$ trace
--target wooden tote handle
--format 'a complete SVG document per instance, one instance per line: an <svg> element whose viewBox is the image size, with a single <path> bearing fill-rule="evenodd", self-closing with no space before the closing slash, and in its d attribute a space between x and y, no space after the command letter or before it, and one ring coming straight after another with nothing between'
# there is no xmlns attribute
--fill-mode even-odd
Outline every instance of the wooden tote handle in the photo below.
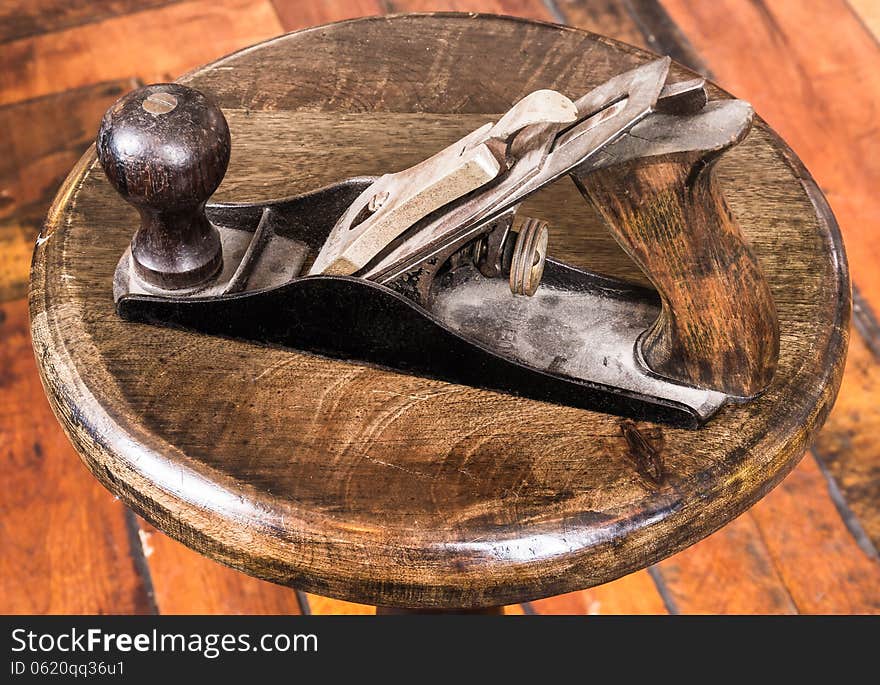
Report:
<svg viewBox="0 0 880 685"><path fill-rule="evenodd" d="M573 174L576 184L602 215L617 241L653 283L662 299L662 310L654 325L641 336L637 347L643 363L654 373L687 384L743 397L753 396L767 386L775 371L779 345L778 322L773 297L756 257L746 243L738 225L722 195L713 169L720 155L747 135L752 116L750 106L739 101L711 102L702 113L692 116L653 115L668 121L646 121L642 128L665 127L673 132L660 141L647 130L633 130L633 135L604 167L587 175ZM682 133L676 141L676 128Z"/></svg>

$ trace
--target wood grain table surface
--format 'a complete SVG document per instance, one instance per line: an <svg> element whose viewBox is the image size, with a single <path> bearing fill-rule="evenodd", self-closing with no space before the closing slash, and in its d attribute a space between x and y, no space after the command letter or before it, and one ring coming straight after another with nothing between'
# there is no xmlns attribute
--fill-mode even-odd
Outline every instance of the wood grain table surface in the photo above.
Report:
<svg viewBox="0 0 880 685"><path fill-rule="evenodd" d="M170 2L15 0L0 5L0 117L0 320L0 446L3 487L0 496L0 611L16 613L371 613L373 608L307 595L250 578L205 559L152 529L106 492L85 470L53 417L42 392L31 351L24 296L33 241L56 188L93 137L102 111L121 94L138 83L166 80L238 48L298 28L361 15L444 9L501 13L570 24L670 55L750 102L799 154L827 195L841 225L850 260L855 303L849 360L837 406L807 457L785 481L747 513L702 542L650 568L591 589L508 608L513 613L880 613L880 443L877 438L880 330L873 312L880 308L880 272L874 267L879 249L871 238L880 210L874 190L880 173L880 133L875 120L880 98L880 72L877 68L880 7L866 0L779 1L499 0L478 2L230 0Z"/></svg>

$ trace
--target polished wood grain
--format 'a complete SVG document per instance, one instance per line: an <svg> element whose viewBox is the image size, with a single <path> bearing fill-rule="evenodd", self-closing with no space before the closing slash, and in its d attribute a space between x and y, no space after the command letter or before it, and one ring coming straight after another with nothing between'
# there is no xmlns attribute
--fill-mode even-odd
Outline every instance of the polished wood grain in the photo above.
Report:
<svg viewBox="0 0 880 685"><path fill-rule="evenodd" d="M316 592L384 605L483 606L566 591L607 581L675 551L714 530L760 497L793 466L832 402L838 384L847 334L848 288L834 229L809 178L778 138L761 125L718 166L733 211L766 271L779 309L783 342L778 373L766 395L748 405L730 408L701 432L664 428L668 481L647 491L625 456L626 446L613 417L548 405L338 362L148 327L131 331L113 315L110 292L100 288L129 238L130 218L88 156L62 192L38 251L33 295L34 333L47 387L60 417L96 475L136 509L186 544L249 572ZM499 113L538 84L577 93L648 56L574 31L509 21L462 18L381 20L298 34L236 56L189 77L232 113L237 109L412 113L414 127L431 113ZM224 199L282 194L341 175L341 168L309 168L310 136L327 133L301 129L289 148L278 135L271 168L301 171L277 175L272 185L250 172L262 157L258 145L237 151L217 197ZM316 70L292 92L267 89L275 63L325 62L333 53L333 73ZM389 52L368 74L351 75L366 48L395 31L420 48L420 56ZM497 91L473 91L464 76L478 62L506 81ZM337 137L338 163L350 172L350 159L365 159L362 141ZM398 141L407 154L423 154L438 141L429 137ZM524 40L535 46L520 69L509 69L509 56ZM175 395L186 418L154 400ZM500 52L492 58L479 48L488 33ZM428 71L446 87L423 94ZM574 62L565 56L586 53L593 59ZM563 77L555 63L572 64ZM100 224L102 241L91 233Z"/></svg>

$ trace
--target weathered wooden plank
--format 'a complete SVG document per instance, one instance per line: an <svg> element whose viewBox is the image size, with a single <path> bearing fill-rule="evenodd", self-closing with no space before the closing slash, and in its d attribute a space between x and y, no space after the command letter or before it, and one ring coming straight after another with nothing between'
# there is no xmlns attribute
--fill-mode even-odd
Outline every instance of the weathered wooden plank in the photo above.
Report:
<svg viewBox="0 0 880 685"><path fill-rule="evenodd" d="M40 35L0 44L0 63L5 67L0 73L0 105L80 87L88 84L136 75L144 82L168 81L199 65L282 32L281 25L269 0L195 0L105 20L50 34Z"/></svg>
<svg viewBox="0 0 880 685"><path fill-rule="evenodd" d="M304 593L311 613L314 615L335 615L339 614L352 615L373 615L377 612L375 606L344 601L308 593Z"/></svg>
<svg viewBox="0 0 880 685"><path fill-rule="evenodd" d="M30 342L27 305L23 300L0 305L0 476L5 494L0 500L0 549L0 612L20 614L35 613L150 613L153 608L146 584L138 569L137 546L133 545L126 524L126 508L103 489L85 469L52 414L41 387Z"/></svg>
<svg viewBox="0 0 880 685"><path fill-rule="evenodd" d="M52 32L117 16L133 13L181 1L179 0L6 0L0 7L0 43L21 38Z"/></svg>
<svg viewBox="0 0 880 685"><path fill-rule="evenodd" d="M38 214L23 217L21 220L0 220L0 302L25 297L29 275L30 261L33 250L35 233L38 229L42 219Z"/></svg>
<svg viewBox="0 0 880 685"><path fill-rule="evenodd" d="M539 0L388 0L389 11L398 12L426 12L449 11L489 13L508 15L548 21L553 21L557 19L547 6Z"/></svg>
<svg viewBox="0 0 880 685"><path fill-rule="evenodd" d="M843 500L841 504L854 514L855 520L849 524L857 541L865 535L874 554L880 546L880 442L877 437L880 433L880 365L876 356L868 347L863 336L854 331L850 338L847 366L838 400L825 426L814 443L813 450L834 480Z"/></svg>
<svg viewBox="0 0 880 685"><path fill-rule="evenodd" d="M880 215L876 189L880 174L880 138L873 123L873 113L880 105L880 52L876 41L844 0L833 0L821 4L785 3L690 2L686 0L664 0L663 5L694 41L724 85L746 99L789 141L821 184L835 212L845 238L853 279L858 287L847 370L837 404L818 439L815 451L833 479L828 488L819 488L814 500L799 503L790 498L775 497L777 508L789 502L794 508L784 516L793 520L802 518L802 506L817 516L815 507L833 506L832 495L846 526L833 529L843 537L834 544L863 546L871 553L880 537L880 469L874 437L880 418L874 397L880 372L876 349L880 351L880 340L872 308L880 307L880 272L875 268L880 252L872 228ZM845 603L830 593L825 606L809 602L804 610L830 610ZM810 576L783 574L787 584L810 580ZM793 598L810 592L802 588L790 587ZM854 586L854 596L863 591ZM763 532L763 519L757 519Z"/></svg>
<svg viewBox="0 0 880 685"><path fill-rule="evenodd" d="M752 516L747 513L704 540L657 565L660 580L678 612L685 614L789 614L798 612L761 538L761 533Z"/></svg>
<svg viewBox="0 0 880 685"><path fill-rule="evenodd" d="M880 186L880 139L875 126L876 111L880 111L880 48L844 0L828 0L822 3L797 3L780 0L746 3L730 0L703 2L696 0L663 0L664 7L692 40L723 86L752 103L758 113L772 125L801 157L823 189L837 217L846 242L853 280L872 307L880 309L880 247L873 228L880 223L880 204L875 190Z"/></svg>
<svg viewBox="0 0 880 685"><path fill-rule="evenodd" d="M124 93L138 85L134 79L122 79L108 82L94 84L68 91L0 107L0 129L9 133L0 138L0 220L20 214L27 207L37 204L46 209L60 183L88 145L93 141L100 119L107 107Z"/></svg>
<svg viewBox="0 0 880 685"><path fill-rule="evenodd" d="M100 119L105 109L123 93L138 85L132 78L93 85L20 103L0 107L0 129L11 134L0 137L0 302L25 295L34 240L54 194L71 168L93 140Z"/></svg>
<svg viewBox="0 0 880 685"><path fill-rule="evenodd" d="M752 514L758 523L774 564L783 578L793 601L801 613L880 613L880 562L866 552L849 533L828 492L828 484L815 459L808 455L786 480L752 509Z"/></svg>
<svg viewBox="0 0 880 685"><path fill-rule="evenodd" d="M295 591L254 578L217 563L189 549L168 537L138 517L137 532L150 573L156 606L161 614L300 614L300 608Z"/></svg>
<svg viewBox="0 0 880 685"><path fill-rule="evenodd" d="M705 76L709 76L709 70L702 58L679 27L667 13L659 0L621 0L621 4L625 7L644 38L645 46L658 54L671 56L672 58Z"/></svg>
<svg viewBox="0 0 880 685"><path fill-rule="evenodd" d="M530 603L535 612L541 614L575 614L580 615L629 614L667 614L668 610L648 570L643 570L628 575L609 583L586 590L534 601Z"/></svg>
<svg viewBox="0 0 880 685"><path fill-rule="evenodd" d="M657 0L549 0L548 4L559 21L580 28L602 34L662 55L670 55L675 60L705 75L709 74L708 69L678 26L674 23Z"/></svg>
<svg viewBox="0 0 880 685"><path fill-rule="evenodd" d="M864 26L869 30L877 41L880 41L880 4L873 0L847 0L849 4L861 21Z"/></svg>
<svg viewBox="0 0 880 685"><path fill-rule="evenodd" d="M385 4L380 0L324 0L320 2L303 2L299 0L271 0L284 30L289 31L362 16L379 15L385 13Z"/></svg>
<svg viewBox="0 0 880 685"><path fill-rule="evenodd" d="M647 48L647 41L624 4L617 0L552 0L550 6L554 8L557 19L563 23L606 36L640 47Z"/></svg>

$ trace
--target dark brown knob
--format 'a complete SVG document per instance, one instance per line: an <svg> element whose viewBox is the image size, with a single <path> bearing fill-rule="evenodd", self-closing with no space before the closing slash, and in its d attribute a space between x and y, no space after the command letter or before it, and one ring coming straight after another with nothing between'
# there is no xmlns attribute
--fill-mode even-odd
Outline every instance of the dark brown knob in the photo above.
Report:
<svg viewBox="0 0 880 685"><path fill-rule="evenodd" d="M230 135L226 121L220 109L200 92L177 84L158 84L141 88L124 96L105 113L97 138L97 152L107 177L122 197L139 210L141 223L132 240L131 247L135 271L147 283L165 289L191 288L212 278L222 267L222 253L219 232L205 217L204 205L223 179L230 156Z"/></svg>

